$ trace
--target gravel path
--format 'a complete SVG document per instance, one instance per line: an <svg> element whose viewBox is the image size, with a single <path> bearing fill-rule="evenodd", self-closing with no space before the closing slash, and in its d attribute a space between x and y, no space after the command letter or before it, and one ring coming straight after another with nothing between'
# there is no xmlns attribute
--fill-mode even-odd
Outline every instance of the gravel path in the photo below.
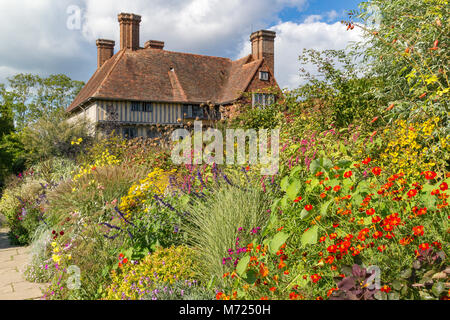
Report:
<svg viewBox="0 0 450 320"><path fill-rule="evenodd" d="M8 239L7 233L8 229L0 229L0 300L28 300L39 299L42 295L41 288L45 288L44 284L31 283L25 280L23 273L25 267L29 260L30 249L27 247L16 247L11 245Z"/></svg>

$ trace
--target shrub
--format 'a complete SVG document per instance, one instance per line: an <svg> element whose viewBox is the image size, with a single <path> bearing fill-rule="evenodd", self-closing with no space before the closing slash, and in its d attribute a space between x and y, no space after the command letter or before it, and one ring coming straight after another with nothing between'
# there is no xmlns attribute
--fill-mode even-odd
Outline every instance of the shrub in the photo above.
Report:
<svg viewBox="0 0 450 320"><path fill-rule="evenodd" d="M195 251L186 247L181 246L179 247L173 247L165 249L160 248L153 253L148 255L140 263L132 264L125 256L119 256L119 267L112 271L112 283L107 289L105 299L112 300L134 300L143 299L147 296L161 284L172 285L177 281L182 280L194 280L198 279L198 274L194 271Z"/></svg>

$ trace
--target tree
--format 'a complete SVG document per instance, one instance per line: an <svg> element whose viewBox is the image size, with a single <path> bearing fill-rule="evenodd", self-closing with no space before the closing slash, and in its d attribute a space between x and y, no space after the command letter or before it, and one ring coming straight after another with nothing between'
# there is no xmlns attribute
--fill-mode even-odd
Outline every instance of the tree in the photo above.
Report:
<svg viewBox="0 0 450 320"><path fill-rule="evenodd" d="M46 78L31 74L18 74L8 79L10 89L6 91L12 104L12 112L13 110L16 128L20 130L41 118L50 118L56 113L65 110L70 104L83 86L84 82L72 80L64 74L52 75Z"/></svg>

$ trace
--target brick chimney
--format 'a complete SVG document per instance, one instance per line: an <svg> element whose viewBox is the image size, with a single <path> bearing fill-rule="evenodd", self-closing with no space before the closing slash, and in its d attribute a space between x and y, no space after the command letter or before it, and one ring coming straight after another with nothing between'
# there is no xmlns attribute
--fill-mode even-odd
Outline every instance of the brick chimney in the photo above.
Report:
<svg viewBox="0 0 450 320"><path fill-rule="evenodd" d="M162 41L152 40L150 40L145 43L144 48L149 48L162 50L164 47L165 43Z"/></svg>
<svg viewBox="0 0 450 320"><path fill-rule="evenodd" d="M98 39L96 42L98 54L97 60L98 64L98 68L99 68L108 60L114 55L114 51L115 41L102 39Z"/></svg>
<svg viewBox="0 0 450 320"><path fill-rule="evenodd" d="M120 13L118 16L118 20L120 24L120 50L127 49L135 50L139 49L139 25L141 21L141 16L133 14L125 13Z"/></svg>
<svg viewBox="0 0 450 320"><path fill-rule="evenodd" d="M273 73L275 73L274 66L274 40L277 34L273 31L265 30L261 30L255 32L251 34L250 38L252 45L252 53L253 59L257 60L263 58L271 69Z"/></svg>

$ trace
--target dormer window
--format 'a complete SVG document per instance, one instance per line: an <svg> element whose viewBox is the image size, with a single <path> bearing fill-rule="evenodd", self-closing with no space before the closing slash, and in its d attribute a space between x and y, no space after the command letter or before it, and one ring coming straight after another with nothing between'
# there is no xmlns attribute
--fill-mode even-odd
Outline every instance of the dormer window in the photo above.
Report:
<svg viewBox="0 0 450 320"><path fill-rule="evenodd" d="M260 80L267 81L269 80L269 72L264 71L260 71L259 74L259 76Z"/></svg>

